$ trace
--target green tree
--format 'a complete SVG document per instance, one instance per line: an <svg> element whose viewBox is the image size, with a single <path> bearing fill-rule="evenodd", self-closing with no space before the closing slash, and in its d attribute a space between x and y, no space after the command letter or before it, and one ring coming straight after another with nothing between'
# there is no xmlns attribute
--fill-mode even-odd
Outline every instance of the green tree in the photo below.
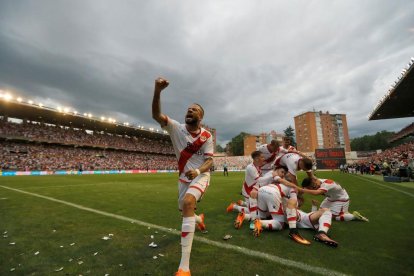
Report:
<svg viewBox="0 0 414 276"><path fill-rule="evenodd" d="M289 125L284 131L285 136L290 138L292 142L292 146L296 146L295 135L294 131L295 131L291 125Z"/></svg>
<svg viewBox="0 0 414 276"><path fill-rule="evenodd" d="M224 149L221 145L217 144L216 147L216 152L222 153L223 151L224 153Z"/></svg>
<svg viewBox="0 0 414 276"><path fill-rule="evenodd" d="M367 135L360 137L359 137L352 139L351 144L351 149L354 151L364 151L377 150L379 149L384 150L393 146L388 143L388 139L395 133L393 132L389 132L384 130L380 132L378 132L374 135Z"/></svg>
<svg viewBox="0 0 414 276"><path fill-rule="evenodd" d="M230 153L234 156L240 156L244 155L244 137L251 134L249 134L244 132L242 132L236 136L232 138L227 147L230 148Z"/></svg>

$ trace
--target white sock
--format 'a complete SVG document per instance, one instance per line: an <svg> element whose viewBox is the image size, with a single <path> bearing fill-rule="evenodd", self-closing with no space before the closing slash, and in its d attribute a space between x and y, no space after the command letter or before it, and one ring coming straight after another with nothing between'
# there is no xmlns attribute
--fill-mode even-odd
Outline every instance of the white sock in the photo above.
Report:
<svg viewBox="0 0 414 276"><path fill-rule="evenodd" d="M328 233L330 227L332 222L332 213L328 210L326 211L325 211L319 219L319 226L318 230L321 231L325 232L323 233Z"/></svg>
<svg viewBox="0 0 414 276"><path fill-rule="evenodd" d="M251 214L249 213L245 213L244 221L250 221L251 219Z"/></svg>
<svg viewBox="0 0 414 276"><path fill-rule="evenodd" d="M249 198L249 212L246 212L250 214L250 220L253 220L257 218L258 217L257 212L257 200L255 199Z"/></svg>
<svg viewBox="0 0 414 276"><path fill-rule="evenodd" d="M201 217L196 214L195 215L195 221L197 224L202 222Z"/></svg>
<svg viewBox="0 0 414 276"><path fill-rule="evenodd" d="M275 231L282 230L283 227L282 226L279 221L275 220L260 220L261 224L264 229L271 230Z"/></svg>
<svg viewBox="0 0 414 276"><path fill-rule="evenodd" d="M286 208L286 213L288 224L290 229L295 228L296 228L296 218L297 214L296 213L296 209L288 208Z"/></svg>
<svg viewBox="0 0 414 276"><path fill-rule="evenodd" d="M181 242L182 252L181 261L179 267L179 269L181 269L185 271L189 271L189 264L194 233L195 229L195 223L196 219L194 215L193 217L183 217L182 226Z"/></svg>
<svg viewBox="0 0 414 276"><path fill-rule="evenodd" d="M355 216L349 213L346 213L342 214L338 216L337 216L334 218L338 221L350 221L355 220Z"/></svg>
<svg viewBox="0 0 414 276"><path fill-rule="evenodd" d="M248 208L242 206L236 205L233 206L233 211L240 213L241 212L247 213L248 212Z"/></svg>

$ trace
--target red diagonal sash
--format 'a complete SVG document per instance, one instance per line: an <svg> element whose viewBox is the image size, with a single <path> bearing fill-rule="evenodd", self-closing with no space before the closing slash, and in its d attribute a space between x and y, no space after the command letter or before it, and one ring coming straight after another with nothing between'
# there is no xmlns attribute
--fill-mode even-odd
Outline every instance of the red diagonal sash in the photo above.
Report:
<svg viewBox="0 0 414 276"><path fill-rule="evenodd" d="M277 152L273 152L271 156L267 159L265 160L265 164L272 162L276 156Z"/></svg>
<svg viewBox="0 0 414 276"><path fill-rule="evenodd" d="M200 149L204 144L210 137L211 135L209 132L205 131L201 133L199 138L191 144L181 151L180 156L178 163L179 173L181 174L184 170L185 166L187 162L196 152L200 150Z"/></svg>

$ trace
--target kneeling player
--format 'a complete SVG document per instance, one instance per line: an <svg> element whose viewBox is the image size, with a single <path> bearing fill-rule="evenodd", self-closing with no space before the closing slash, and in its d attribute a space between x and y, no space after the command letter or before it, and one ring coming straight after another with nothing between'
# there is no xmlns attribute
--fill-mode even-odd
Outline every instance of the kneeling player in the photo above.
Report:
<svg viewBox="0 0 414 276"><path fill-rule="evenodd" d="M349 196L345 189L344 189L338 184L334 181L329 179L321 179L314 177L310 178L305 178L302 182L302 188L298 188L299 192L315 195L324 195L325 197L319 208L326 208L330 209L334 218L338 221L345 221L358 220L367 222L369 221L366 217L362 216L359 212L355 211L352 214L348 212L349 206Z"/></svg>

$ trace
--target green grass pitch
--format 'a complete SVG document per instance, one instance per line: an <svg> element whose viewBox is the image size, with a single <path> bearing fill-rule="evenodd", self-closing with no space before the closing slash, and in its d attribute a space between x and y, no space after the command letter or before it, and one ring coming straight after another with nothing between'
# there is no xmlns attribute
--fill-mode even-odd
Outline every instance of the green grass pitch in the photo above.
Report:
<svg viewBox="0 0 414 276"><path fill-rule="evenodd" d="M172 275L177 269L180 258L179 232L181 225L181 218L177 208L177 174L172 174L112 175L0 177L0 275ZM357 210L370 219L370 223L358 222L333 222L330 235L340 243L337 249L315 242L308 246L299 245L289 239L287 230L280 232L265 232L258 238L254 238L246 223L240 231L232 228L236 213L229 214L224 211L230 202L239 199L244 173L231 173L228 178L217 172L212 175L211 184L202 202L198 204L198 210L206 214L207 234L195 233L204 240L194 240L190 266L193 275L305 275L339 273L353 275L414 275L414 225L413 221L414 201L414 183L386 183L375 177L347 175L336 172L318 172L320 178L332 178L346 188L351 198L350 211ZM301 230L302 235L311 241L314 232L309 230ZM16 189L48 197L42 198L12 190L4 187ZM306 196L304 210L309 211L311 197ZM165 227L161 229L142 225L138 221ZM147 245L154 241L159 247L153 249ZM227 242L222 239L225 234L233 235ZM109 241L101 238L113 234ZM122 216L123 220L110 214ZM62 200L57 202L49 199Z"/></svg>

